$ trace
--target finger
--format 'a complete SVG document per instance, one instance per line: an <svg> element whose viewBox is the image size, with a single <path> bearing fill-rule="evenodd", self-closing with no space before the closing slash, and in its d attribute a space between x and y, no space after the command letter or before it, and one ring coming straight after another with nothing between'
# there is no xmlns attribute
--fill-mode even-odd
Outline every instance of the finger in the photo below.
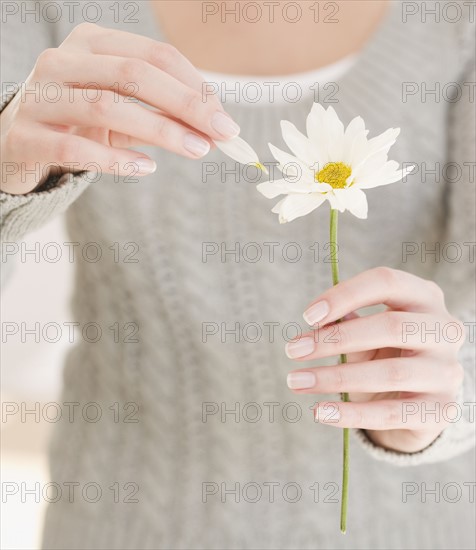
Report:
<svg viewBox="0 0 476 550"><path fill-rule="evenodd" d="M290 373L287 378L288 387L298 393L373 393L397 391L438 393L450 389L456 390L462 382L462 374L460 365L456 362L448 365L430 357L419 357L401 357L357 363L351 363L296 370Z"/></svg>
<svg viewBox="0 0 476 550"><path fill-rule="evenodd" d="M464 341L464 331L459 323L451 320L438 318L423 313L411 313L396 311L385 312L322 327L286 344L285 349L287 356L292 359L301 360L309 360L354 352L386 348L420 351L437 346L438 353L450 356L447 350L454 345Z"/></svg>
<svg viewBox="0 0 476 550"><path fill-rule="evenodd" d="M103 144L108 142L111 147L118 148L133 148L146 146L150 146L152 144L139 138L118 132L101 128L81 127L74 127L74 134ZM58 131L64 131L64 129L69 127L50 125L54 129L58 129ZM213 148L215 144L211 143L209 147Z"/></svg>
<svg viewBox="0 0 476 550"><path fill-rule="evenodd" d="M72 105L64 96L56 103L45 103L37 117L43 123L106 128L122 134L130 135L148 144L158 146L186 157L193 158L200 158L207 154L210 148L209 142L199 135L194 133L179 123L161 114L147 109L136 103L119 104L115 101L114 93L104 90L99 100L94 102L88 102L80 98Z"/></svg>
<svg viewBox="0 0 476 550"><path fill-rule="evenodd" d="M331 426L342 428L353 428L373 430L393 430L397 429L414 430L430 429L439 424L446 424L454 411L450 412L450 408L456 406L454 402L439 402L434 395L422 395L405 399L383 400L360 403L346 402L323 402L318 404L315 409L315 419L319 422Z"/></svg>
<svg viewBox="0 0 476 550"><path fill-rule="evenodd" d="M364 272L327 290L307 308L304 314L305 321L312 326L318 323L325 323L334 322L350 312L365 307L380 304L384 304L393 309L421 312L433 312L445 310L443 292L434 282L425 280L405 272L384 267L379 267Z"/></svg>
<svg viewBox="0 0 476 550"><path fill-rule="evenodd" d="M122 148L126 149L138 147L148 146L151 144L142 140L129 135L113 131L109 131L109 143L111 147L118 148Z"/></svg>
<svg viewBox="0 0 476 550"><path fill-rule="evenodd" d="M108 144L114 148L121 148L126 149L146 146L150 146L150 144L142 140L129 135L107 130L108 129L82 127L82 128L74 128L74 134L102 144Z"/></svg>
<svg viewBox="0 0 476 550"><path fill-rule="evenodd" d="M147 37L124 31L102 27L94 24L85 23L77 26L63 43L63 49L79 49L88 51L95 54L133 58L141 59L168 73L184 84L200 92L202 91L203 77L190 61L173 46L167 43L157 41ZM217 104L221 106L220 102L216 99Z"/></svg>
<svg viewBox="0 0 476 550"><path fill-rule="evenodd" d="M372 360L377 352L377 350L366 350L366 351L347 354L347 363L354 363L368 361ZM342 318L343 321L356 319L361 317L355 312L351 312Z"/></svg>
<svg viewBox="0 0 476 550"><path fill-rule="evenodd" d="M156 163L144 154L126 149L109 147L87 139L81 136L50 131L41 131L41 147L39 151L37 138L35 138L36 150L46 159L54 159L54 163L73 171L96 171L107 174L114 174L120 176L143 176L152 173L156 170ZM27 139L24 146L28 145Z"/></svg>
<svg viewBox="0 0 476 550"><path fill-rule="evenodd" d="M69 86L63 90L71 103L79 97L84 100L94 102L101 97L102 90L114 90L116 103L122 106L132 98L142 101L183 121L214 139L226 139L237 136L240 128L225 114L221 105L214 101L209 101L201 92L181 82L166 72L141 59L108 55L94 55L66 50L46 50L40 57L35 70L37 77L50 82L54 80L60 85ZM82 92L76 94L74 88L83 88Z"/></svg>

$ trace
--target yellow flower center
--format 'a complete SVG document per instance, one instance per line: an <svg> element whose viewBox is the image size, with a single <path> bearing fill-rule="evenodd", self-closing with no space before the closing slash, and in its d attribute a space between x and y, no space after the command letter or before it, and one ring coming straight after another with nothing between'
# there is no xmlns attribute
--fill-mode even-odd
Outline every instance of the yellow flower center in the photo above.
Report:
<svg viewBox="0 0 476 550"><path fill-rule="evenodd" d="M332 162L326 164L315 176L315 180L321 183L326 183L335 189L341 189L346 187L346 182L352 171L349 166L341 162Z"/></svg>

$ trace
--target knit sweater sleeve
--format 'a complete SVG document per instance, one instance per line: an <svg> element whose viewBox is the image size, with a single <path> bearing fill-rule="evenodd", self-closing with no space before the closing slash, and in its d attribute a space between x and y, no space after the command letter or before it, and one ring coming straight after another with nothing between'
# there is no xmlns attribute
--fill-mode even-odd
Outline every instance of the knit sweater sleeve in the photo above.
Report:
<svg viewBox="0 0 476 550"><path fill-rule="evenodd" d="M2 242L15 242L20 240L29 232L43 225L55 216L65 211L68 207L89 185L87 172L76 174L65 174L61 177L50 178L36 190L24 195L14 195L0 191L0 225ZM2 94L0 98L0 115L17 93L21 93L20 86L32 69L38 56L44 49L56 46L54 34L54 24L38 21L30 17L26 21L22 20L20 9L17 14L8 14L2 22L1 45L1 78ZM2 158L2 178L8 162ZM29 2L31 10L34 2ZM21 164L15 168L22 170Z"/></svg>
<svg viewBox="0 0 476 550"><path fill-rule="evenodd" d="M449 105L448 130L448 153L446 161L447 173L451 181L446 181L446 206L447 218L446 233L440 247L451 245L459 252L456 260L442 255L437 265L434 279L444 291L446 304L449 312L465 324L466 340L460 351L459 360L465 371L465 378L454 405L445 409L443 404L438 416L441 422L449 421L448 425L431 445L419 452L410 454L394 452L375 445L366 435L364 430L356 430L355 435L366 450L375 458L403 466L439 462L455 457L475 446L476 422L476 380L475 375L476 355L475 351L476 325L476 205L476 125L475 86L476 82L474 34L471 40L460 51L471 52L466 61L459 84L462 95ZM434 419L429 412L428 418Z"/></svg>

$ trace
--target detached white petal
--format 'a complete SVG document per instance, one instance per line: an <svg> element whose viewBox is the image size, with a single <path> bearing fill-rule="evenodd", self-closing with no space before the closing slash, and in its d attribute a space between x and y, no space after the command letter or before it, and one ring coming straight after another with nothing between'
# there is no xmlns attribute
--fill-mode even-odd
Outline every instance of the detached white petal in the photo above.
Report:
<svg viewBox="0 0 476 550"><path fill-rule="evenodd" d="M214 141L215 144L221 151L234 160L242 164L255 166L268 175L268 171L266 168L260 161L257 154L249 144L238 136L226 141Z"/></svg>

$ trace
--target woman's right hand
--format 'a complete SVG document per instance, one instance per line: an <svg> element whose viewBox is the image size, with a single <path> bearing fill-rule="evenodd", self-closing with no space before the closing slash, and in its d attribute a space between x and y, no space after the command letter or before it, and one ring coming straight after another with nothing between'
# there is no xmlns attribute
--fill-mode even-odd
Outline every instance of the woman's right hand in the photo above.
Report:
<svg viewBox="0 0 476 550"><path fill-rule="evenodd" d="M155 171L155 163L145 155L129 149L142 145L154 145L193 159L201 158L210 150L210 139L226 140L239 134L239 128L225 112L217 97L203 93L203 78L190 62L172 46L142 36L85 23L77 26L60 46L42 52L24 86L1 114L1 149L2 167L1 190L13 194L24 194L33 190L51 174L90 170L122 176L145 175ZM138 99L147 106L139 105Z"/></svg>

